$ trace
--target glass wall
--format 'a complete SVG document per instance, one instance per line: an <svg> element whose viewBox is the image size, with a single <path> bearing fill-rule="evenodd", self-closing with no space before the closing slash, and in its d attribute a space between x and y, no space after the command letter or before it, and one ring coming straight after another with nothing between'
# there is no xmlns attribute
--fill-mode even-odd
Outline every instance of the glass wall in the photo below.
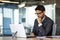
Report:
<svg viewBox="0 0 60 40"><path fill-rule="evenodd" d="M17 22L15 21L16 19L15 19L16 14L20 13L17 10L20 10L18 9L17 5L14 4L5 4L0 6L0 35L11 35L11 29L10 29L10 24L13 24ZM16 9L17 9L17 10ZM19 17L18 17L19 18Z"/></svg>
<svg viewBox="0 0 60 40"><path fill-rule="evenodd" d="M4 15L3 20L4 18L3 23L3 35L11 35L10 23L11 24L15 24L16 23L17 25L18 21L18 17L19 19L18 14L18 9L17 5L11 4L13 5L9 4L7 4L3 6L3 17ZM7 7L7 5L8 5L8 6Z"/></svg>
<svg viewBox="0 0 60 40"><path fill-rule="evenodd" d="M4 18L3 23L3 34L5 35L8 34L6 35L11 34L9 23L10 25L12 20L13 9L9 8L3 8L4 14L3 20Z"/></svg>
<svg viewBox="0 0 60 40"><path fill-rule="evenodd" d="M3 16L2 11L2 7L0 5L0 35L4 34L3 33Z"/></svg>

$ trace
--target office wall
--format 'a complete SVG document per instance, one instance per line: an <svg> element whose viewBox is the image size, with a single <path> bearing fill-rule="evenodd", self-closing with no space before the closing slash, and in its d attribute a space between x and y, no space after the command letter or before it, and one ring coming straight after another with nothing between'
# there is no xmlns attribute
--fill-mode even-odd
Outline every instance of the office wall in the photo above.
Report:
<svg viewBox="0 0 60 40"><path fill-rule="evenodd" d="M60 35L60 8L56 8L56 19L57 29L56 34L59 35Z"/></svg>

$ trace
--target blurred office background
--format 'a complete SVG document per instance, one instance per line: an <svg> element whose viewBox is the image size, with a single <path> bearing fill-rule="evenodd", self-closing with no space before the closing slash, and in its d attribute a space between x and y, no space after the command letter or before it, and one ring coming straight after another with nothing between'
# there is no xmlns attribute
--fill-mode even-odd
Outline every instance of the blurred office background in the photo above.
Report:
<svg viewBox="0 0 60 40"><path fill-rule="evenodd" d="M59 22L60 18L60 4L59 6L60 2L59 0L56 0L56 18L57 30L56 28L57 32L56 30L57 35L60 35L60 20Z"/></svg>
<svg viewBox="0 0 60 40"><path fill-rule="evenodd" d="M46 15L52 19L54 21L53 32L52 34L55 35L60 35L60 30L59 32L60 26L60 21L59 23L60 17L59 15L60 11L59 12L60 8L59 3L60 5L59 0L55 1L57 0L0 0L0 35L7 36L11 36L12 32L11 34L10 24L19 24L23 23L25 30L26 34L29 35L33 28L35 18L36 19L37 18L35 13L35 9L38 4L44 5L46 9ZM57 1L57 5L56 7L56 3Z"/></svg>

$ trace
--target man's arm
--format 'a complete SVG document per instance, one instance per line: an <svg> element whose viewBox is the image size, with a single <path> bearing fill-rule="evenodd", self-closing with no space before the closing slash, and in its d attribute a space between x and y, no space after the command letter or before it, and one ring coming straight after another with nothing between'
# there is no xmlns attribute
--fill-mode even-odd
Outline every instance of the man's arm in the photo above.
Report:
<svg viewBox="0 0 60 40"><path fill-rule="evenodd" d="M31 31L30 36L35 36L33 32L32 33Z"/></svg>
<svg viewBox="0 0 60 40"><path fill-rule="evenodd" d="M35 30L36 20L35 18L33 29L31 33L30 34L31 36L35 36L34 32L35 34Z"/></svg>
<svg viewBox="0 0 60 40"><path fill-rule="evenodd" d="M45 28L46 32L46 36L53 28L53 23L54 25L53 21L50 21L50 19L47 23L46 30Z"/></svg>
<svg viewBox="0 0 60 40"><path fill-rule="evenodd" d="M47 36L47 34L49 34L51 30L52 32L53 26L53 22L52 21L48 21L47 23L46 21L46 26L44 28L43 23L39 28L39 35L43 36Z"/></svg>
<svg viewBox="0 0 60 40"><path fill-rule="evenodd" d="M39 35L43 36L47 36L47 35L53 28L53 21L49 20L50 21L46 22L46 26L44 28L43 24L41 25L39 29L40 33Z"/></svg>

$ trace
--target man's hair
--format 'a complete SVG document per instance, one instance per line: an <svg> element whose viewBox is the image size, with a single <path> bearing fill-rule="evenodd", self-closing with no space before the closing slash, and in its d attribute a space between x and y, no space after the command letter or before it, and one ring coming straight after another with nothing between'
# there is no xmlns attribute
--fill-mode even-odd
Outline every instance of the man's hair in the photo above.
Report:
<svg viewBox="0 0 60 40"><path fill-rule="evenodd" d="M42 5L37 5L37 8L36 6L35 11L38 10L43 11L41 12L45 11L45 7Z"/></svg>

